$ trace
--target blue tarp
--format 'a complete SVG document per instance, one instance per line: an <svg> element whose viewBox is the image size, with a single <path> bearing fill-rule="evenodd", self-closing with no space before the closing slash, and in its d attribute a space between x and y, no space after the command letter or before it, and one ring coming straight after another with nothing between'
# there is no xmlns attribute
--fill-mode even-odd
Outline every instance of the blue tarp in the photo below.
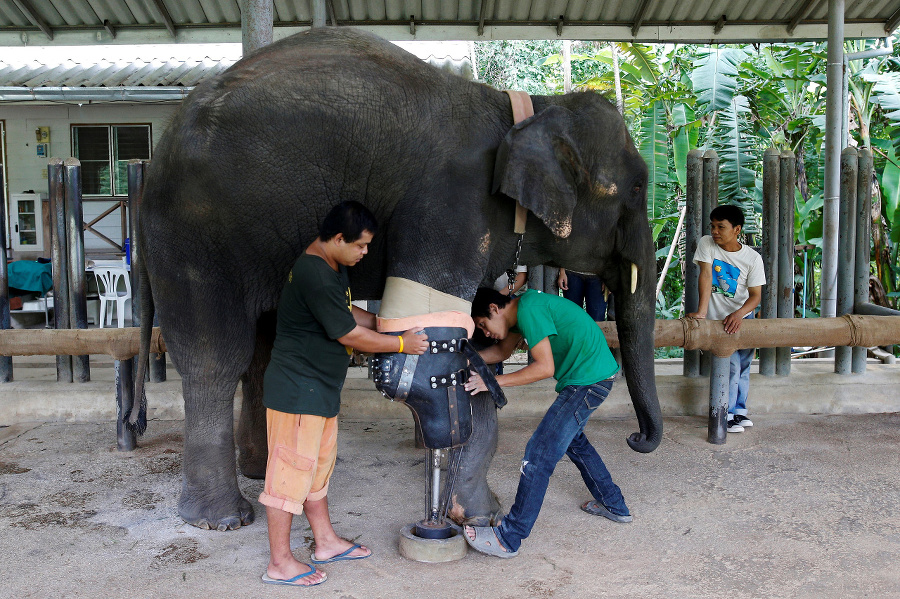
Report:
<svg viewBox="0 0 900 599"><path fill-rule="evenodd" d="M49 263L44 264L34 261L21 260L12 262L7 265L8 275L8 284L9 288L25 291L37 292L44 296L53 286L51 264Z"/></svg>

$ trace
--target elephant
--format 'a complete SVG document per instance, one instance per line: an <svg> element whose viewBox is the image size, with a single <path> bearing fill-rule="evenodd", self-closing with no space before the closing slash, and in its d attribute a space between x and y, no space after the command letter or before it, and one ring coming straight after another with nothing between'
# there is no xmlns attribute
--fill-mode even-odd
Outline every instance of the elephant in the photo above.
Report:
<svg viewBox="0 0 900 599"><path fill-rule="evenodd" d="M136 204L142 334L135 393L141 399L154 314L158 320L171 360L182 377L185 415L182 487L177 510L188 524L226 531L253 522L253 508L237 489L236 466L248 477L264 476L267 454L262 383L275 332L274 312L291 265L316 235L320 221L332 206L344 200L360 200L378 217L379 231L362 262L350 271L353 299L379 299L387 277L400 277L467 301L515 261L518 238L513 228L516 201L529 210L519 256L521 263L554 265L599 274L617 298L617 323L625 375L640 429L626 440L638 452L652 452L662 440L662 422L653 375L655 257L646 211L647 170L617 110L594 91L532 98L535 115L513 126L509 97L499 90L438 70L378 36L348 28L319 28L296 34L249 54L226 71L197 86L178 109L158 143L146 175L143 195ZM484 478L496 444L496 414L488 397L473 408L481 424L467 447L453 514L460 519L489 516L497 506ZM234 431L233 399L239 380L243 389L241 417Z"/></svg>

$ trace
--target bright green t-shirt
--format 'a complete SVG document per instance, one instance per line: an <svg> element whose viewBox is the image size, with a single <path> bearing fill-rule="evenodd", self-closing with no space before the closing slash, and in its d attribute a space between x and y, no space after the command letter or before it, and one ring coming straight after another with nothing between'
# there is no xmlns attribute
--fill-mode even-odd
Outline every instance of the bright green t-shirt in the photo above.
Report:
<svg viewBox="0 0 900 599"><path fill-rule="evenodd" d="M323 258L303 253L292 268L278 305L276 336L270 362L264 377L263 403L268 408L286 413L318 415L328 418L337 416L340 406L340 394L346 377L349 360L348 349L336 340L355 328L346 266L340 266L340 271L334 271Z"/></svg>
<svg viewBox="0 0 900 599"><path fill-rule="evenodd" d="M534 347L545 338L549 338L555 366L556 392L569 385L590 385L611 377L619 368L599 327L582 307L565 298L528 289L518 300L517 325L512 330L522 334L530 347Z"/></svg>

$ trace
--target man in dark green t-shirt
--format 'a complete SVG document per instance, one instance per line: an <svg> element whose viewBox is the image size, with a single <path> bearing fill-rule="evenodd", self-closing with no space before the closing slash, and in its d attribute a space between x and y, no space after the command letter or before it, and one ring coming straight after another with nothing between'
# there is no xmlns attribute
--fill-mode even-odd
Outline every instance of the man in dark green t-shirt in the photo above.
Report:
<svg viewBox="0 0 900 599"><path fill-rule="evenodd" d="M359 202L345 202L333 208L323 220L319 236L298 259L289 273L278 307L276 338L264 381L263 402L267 409L268 460L265 485L259 501L266 506L271 557L263 581L274 585L311 586L326 581L325 572L295 559L289 546L292 517L305 512L314 536L315 550L310 560L315 564L363 559L371 555L370 549L337 536L331 523L327 500L328 483L336 460L337 415L340 407L340 394L347 372L351 347L364 352L423 354L429 346L420 326L395 336L375 332L375 315L352 305L347 270L363 258L378 227L374 215Z"/></svg>
<svg viewBox="0 0 900 599"><path fill-rule="evenodd" d="M554 468L563 455L568 455L578 468L587 487L594 498L581 506L584 511L622 523L632 522L632 518L619 488L613 481L604 463L583 432L587 420L608 395L618 368L600 328L584 310L567 299L530 290L517 298L511 298L488 288L478 290L472 305L472 313L476 326L488 337L499 342L479 353L488 364L507 359L523 337L530 348L533 362L520 370L496 377L501 387L522 385L552 377L557 380L557 397L528 442L520 470L521 474L515 502L497 527L465 526L466 538L472 547L484 553L505 558L517 556L522 539L528 536L537 518ZM474 371L464 387L473 394L487 390L484 383Z"/></svg>

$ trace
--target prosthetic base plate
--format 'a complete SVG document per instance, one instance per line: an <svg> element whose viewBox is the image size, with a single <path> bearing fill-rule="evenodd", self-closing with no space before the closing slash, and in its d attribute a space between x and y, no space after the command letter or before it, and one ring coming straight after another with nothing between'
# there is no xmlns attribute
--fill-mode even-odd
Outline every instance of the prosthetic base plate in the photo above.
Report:
<svg viewBox="0 0 900 599"><path fill-rule="evenodd" d="M463 558L466 554L468 547L461 529L451 527L452 534L449 538L437 539L423 538L415 534L416 526L420 523L413 523L405 526L400 530L399 548L401 555L406 558L415 561L427 563L438 563L456 561Z"/></svg>

